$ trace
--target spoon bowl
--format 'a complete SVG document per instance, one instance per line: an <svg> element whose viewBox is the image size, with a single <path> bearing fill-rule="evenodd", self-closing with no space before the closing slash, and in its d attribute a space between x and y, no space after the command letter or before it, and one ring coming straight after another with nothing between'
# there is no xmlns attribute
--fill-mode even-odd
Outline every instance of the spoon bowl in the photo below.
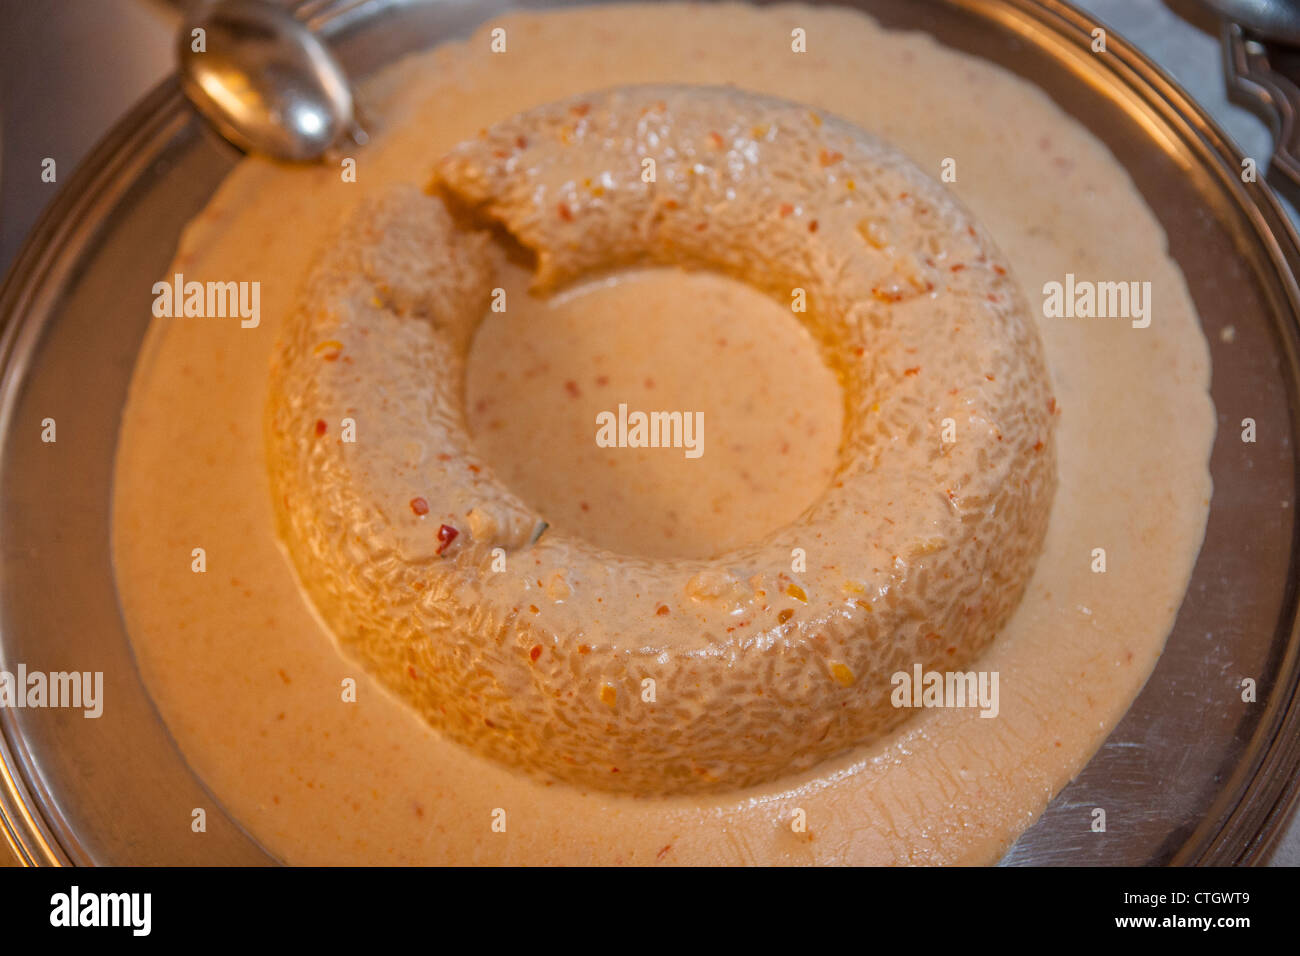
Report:
<svg viewBox="0 0 1300 956"><path fill-rule="evenodd" d="M178 41L182 89L199 112L228 140L242 150L285 161L306 162L320 159L333 144L356 130L353 93L345 73L323 42L283 7L263 0L223 0L200 8L185 24Z"/></svg>

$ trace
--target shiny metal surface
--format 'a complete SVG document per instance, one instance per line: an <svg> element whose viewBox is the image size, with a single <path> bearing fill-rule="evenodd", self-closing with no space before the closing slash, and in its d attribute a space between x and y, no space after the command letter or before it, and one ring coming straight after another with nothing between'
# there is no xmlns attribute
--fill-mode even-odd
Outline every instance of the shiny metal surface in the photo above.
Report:
<svg viewBox="0 0 1300 956"><path fill-rule="evenodd" d="M1293 0L1200 0L1206 5L1217 11L1225 19L1236 22L1262 38L1300 45L1300 4Z"/></svg>
<svg viewBox="0 0 1300 956"><path fill-rule="evenodd" d="M364 142L356 123L353 94L346 74L326 45L284 7L265 0L220 0L200 6L184 21L178 37L180 87L197 109L219 132L239 148L287 161L317 160L347 135Z"/></svg>
<svg viewBox="0 0 1300 956"><path fill-rule="evenodd" d="M1101 751L1006 855L1006 863L1252 862L1260 858L1294 798L1300 763L1300 642L1296 635L1295 522L1300 386L1300 243L1267 186L1240 181L1240 157L1205 114L1139 53L1111 34L1105 58L1091 54L1092 20L1057 0L873 1L860 4L885 24L930 32L942 43L986 58L1033 81L1099 136L1126 167L1168 234L1211 341L1220 429L1211 464L1216 486L1206 541L1169 646L1146 687ZM149 314L148 289L167 267L182 225L199 210L239 156L199 128L174 83L166 83L122 122L56 201L28 242L0 295L0 643L0 659L43 669L103 669L107 686L104 718L89 722L60 711L0 711L0 828L27 863L270 862L270 857L226 815L185 764L143 689L117 607L108 543L112 461L120 412ZM401 55L468 32L507 4L373 0L330 20L324 7L317 22L350 74L361 77ZM1235 424L1249 414L1262 424L1259 444L1242 446ZM48 415L59 420L59 443L41 445L38 423ZM208 833L191 834L187 814L198 805L208 808ZM1111 831L1091 833L1089 811L1106 807ZM1258 704L1240 701L1240 679L1258 680ZM1222 345L1218 333L1231 324L1236 344Z"/></svg>
<svg viewBox="0 0 1300 956"><path fill-rule="evenodd" d="M1273 137L1273 146L1267 172L1269 182L1293 203L1300 203L1300 51L1285 41L1272 42L1240 22L1225 19L1220 26L1222 58L1226 87L1231 100L1255 113L1268 124ZM1300 22L1300 10L1296 10L1296 19Z"/></svg>

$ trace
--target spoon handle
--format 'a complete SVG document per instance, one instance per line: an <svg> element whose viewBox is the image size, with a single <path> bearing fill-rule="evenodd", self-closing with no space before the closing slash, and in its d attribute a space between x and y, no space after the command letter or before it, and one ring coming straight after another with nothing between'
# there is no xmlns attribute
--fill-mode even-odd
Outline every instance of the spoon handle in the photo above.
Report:
<svg viewBox="0 0 1300 956"><path fill-rule="evenodd" d="M371 2L373 0L264 0L287 8L298 19L305 22L310 22L323 15L331 17ZM185 15L214 0L159 0L180 14Z"/></svg>

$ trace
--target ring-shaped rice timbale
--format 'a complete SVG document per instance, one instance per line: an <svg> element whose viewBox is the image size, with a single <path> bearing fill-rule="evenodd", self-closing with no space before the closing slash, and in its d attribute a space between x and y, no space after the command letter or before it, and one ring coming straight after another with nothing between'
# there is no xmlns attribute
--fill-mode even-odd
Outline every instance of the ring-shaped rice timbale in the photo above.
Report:
<svg viewBox="0 0 1300 956"><path fill-rule="evenodd" d="M268 414L268 456L280 532L312 601L347 650L441 732L497 759L582 785L651 794L741 786L765 781L881 735L909 713L891 705L891 676L898 671L963 669L994 637L1020 600L1044 537L1054 485L1052 395L1035 324L992 242L949 193L894 150L845 122L794 104L722 87L624 87L527 111L485 131L438 161L433 188L399 188L361 206L318 265L276 355ZM758 543L704 560L654 560L610 553L543 524L474 451L462 407L466 357L475 327L487 309L501 252L490 231L503 229L536 257L536 287L543 291L598 270L649 263L718 270L796 306L844 386L846 413L839 467L829 486L797 520Z"/></svg>

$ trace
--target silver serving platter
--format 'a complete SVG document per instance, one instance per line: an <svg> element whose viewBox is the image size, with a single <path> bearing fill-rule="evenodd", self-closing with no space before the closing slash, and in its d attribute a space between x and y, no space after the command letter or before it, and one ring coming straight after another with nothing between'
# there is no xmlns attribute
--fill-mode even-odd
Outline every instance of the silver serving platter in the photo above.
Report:
<svg viewBox="0 0 1300 956"><path fill-rule="evenodd" d="M1033 81L1101 138L1127 169L1168 233L1170 248L1185 274L1213 351L1213 396L1221 424L1211 463L1215 489L1206 539L1169 645L1144 690L1102 749L1005 856L1011 864L1249 863L1264 858L1297 793L1300 764L1300 641L1296 633L1297 383L1300 242L1267 185L1240 181L1240 154L1204 111L1144 56L1109 30L1105 57L1089 50L1095 21L1058 0L864 0L857 4L886 25L928 32L944 44L985 58ZM255 864L275 861L232 817L212 810L202 839L173 821L177 807L219 806L176 747L140 679L119 608L109 547L112 470L121 410L150 313L149 288L168 267L181 230L240 158L200 125L169 79L137 106L82 165L35 229L0 292L0 661L42 670L103 670L109 707L98 721L67 710L0 710L0 832L22 862L37 864ZM460 36L509 8L551 5L457 0L318 0L305 11L355 78L366 76L403 55ZM1242 444L1237 423L1248 415L1261 423L1258 444ZM1110 808L1107 834L1090 833L1087 818L1095 806ZM1240 702L1241 677L1258 680L1258 702ZM42 444L39 423L57 418L58 443ZM1231 323L1236 344L1222 346L1218 332Z"/></svg>

